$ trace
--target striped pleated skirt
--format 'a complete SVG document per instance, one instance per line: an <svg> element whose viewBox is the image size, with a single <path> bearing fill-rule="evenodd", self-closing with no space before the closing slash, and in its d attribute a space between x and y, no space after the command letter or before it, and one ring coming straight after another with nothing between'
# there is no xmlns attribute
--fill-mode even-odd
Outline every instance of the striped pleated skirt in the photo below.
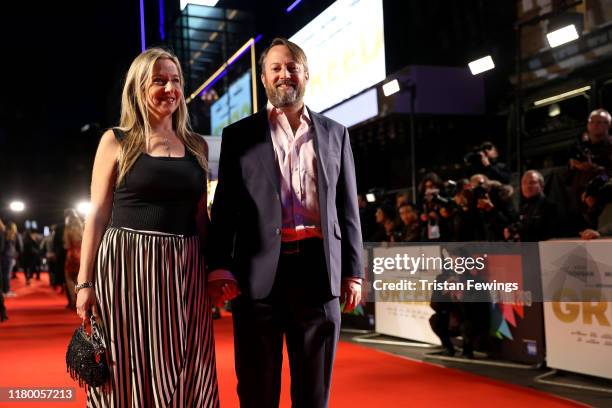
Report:
<svg viewBox="0 0 612 408"><path fill-rule="evenodd" d="M118 228L108 228L101 242L96 263L96 291L99 313L111 375L108 386L96 388L89 387L87 395L88 407L219 407L210 303L206 291L206 279L197 236L188 237L161 233L136 231Z"/></svg>

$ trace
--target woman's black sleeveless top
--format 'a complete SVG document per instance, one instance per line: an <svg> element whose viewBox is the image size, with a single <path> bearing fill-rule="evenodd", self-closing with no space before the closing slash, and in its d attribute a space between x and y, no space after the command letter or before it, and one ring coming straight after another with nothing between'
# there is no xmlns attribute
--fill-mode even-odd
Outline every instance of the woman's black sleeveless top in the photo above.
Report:
<svg viewBox="0 0 612 408"><path fill-rule="evenodd" d="M203 194L206 183L206 175L196 158L185 146L185 156L180 158L174 157L153 157L144 153L140 154L133 166L115 189L110 227L125 228L147 231L154 231L180 235L197 235L196 221L197 205ZM120 142L124 137L124 133L117 129L113 129L115 135Z"/></svg>

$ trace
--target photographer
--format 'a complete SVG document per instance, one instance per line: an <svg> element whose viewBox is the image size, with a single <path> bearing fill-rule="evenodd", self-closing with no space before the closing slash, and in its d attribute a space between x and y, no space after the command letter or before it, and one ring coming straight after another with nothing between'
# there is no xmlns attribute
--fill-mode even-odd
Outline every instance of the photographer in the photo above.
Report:
<svg viewBox="0 0 612 408"><path fill-rule="evenodd" d="M401 223L399 230L399 237L398 241L407 242L417 242L421 239L421 234L417 210L411 203L404 203L399 206L399 216Z"/></svg>
<svg viewBox="0 0 612 408"><path fill-rule="evenodd" d="M511 201L513 190L511 186L502 184L497 181L489 180L484 174L476 174L469 178L472 186L471 195L471 205L474 210L474 238L478 241L504 241L504 229L516 220L517 216Z"/></svg>
<svg viewBox="0 0 612 408"><path fill-rule="evenodd" d="M533 170L528 170L523 175L521 179L521 191L523 199L523 203L520 210L519 221L512 224L504 230L504 236L506 240L528 242L535 242L547 240L556 236L558 229L556 226L559 221L558 213L556 205L545 197L544 192L544 178L540 172Z"/></svg>
<svg viewBox="0 0 612 408"><path fill-rule="evenodd" d="M444 184L437 174L433 173L426 174L419 187L419 195L422 211L420 218L421 224L421 231L422 241L431 242L440 242L449 241L450 237L450 232L448 219L450 214L448 207L452 205L452 199L450 199L447 189L448 185Z"/></svg>
<svg viewBox="0 0 612 408"><path fill-rule="evenodd" d="M482 347L486 341L490 320L491 298L487 291L476 290L472 288L458 291L433 290L430 305L435 312L430 318L430 325L435 334L439 337L444 348L443 355L450 356L455 355L455 349L450 337L461 335L463 340L462 351L462 356L468 358L474 358L473 350L478 343ZM480 283L484 282L477 269L473 268L461 274L449 269L445 269L435 278L437 282L462 282L465 288L469 287L466 282L470 280ZM445 258L466 257L471 255L462 248L456 248L453 255L449 255L445 248L441 251L446 252Z"/></svg>
<svg viewBox="0 0 612 408"><path fill-rule="evenodd" d="M464 160L469 167L470 174L478 173L483 174L490 180L496 180L504 184L509 184L511 175L505 164L498 161L499 157L499 153L497 147L491 142L487 141L475 148L469 153L465 155Z"/></svg>
<svg viewBox="0 0 612 408"><path fill-rule="evenodd" d="M389 204L383 203L376 209L375 216L375 220L377 225L376 230L368 241L371 242L394 242L397 240L394 236L396 227L396 220L397 216L395 208Z"/></svg>
<svg viewBox="0 0 612 408"><path fill-rule="evenodd" d="M575 235L587 226L581 215L585 210L582 197L588 182L598 175L605 174L612 177L612 144L609 134L612 119L609 112L603 109L597 109L590 113L587 123L587 131L582 134L569 153L569 170L568 174L569 196L568 206L569 214L569 235Z"/></svg>
<svg viewBox="0 0 612 408"><path fill-rule="evenodd" d="M589 182L583 195L583 201L588 209L585 215L591 227L580 232L581 239L588 240L608 236L612 236L612 182L607 175L600 175Z"/></svg>

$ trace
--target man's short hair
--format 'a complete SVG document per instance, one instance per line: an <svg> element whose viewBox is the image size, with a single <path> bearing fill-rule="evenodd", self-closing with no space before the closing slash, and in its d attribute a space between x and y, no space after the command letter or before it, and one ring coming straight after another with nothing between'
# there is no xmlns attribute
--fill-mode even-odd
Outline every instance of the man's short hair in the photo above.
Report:
<svg viewBox="0 0 612 408"><path fill-rule="evenodd" d="M305 73L308 73L308 67L307 58L304 52L301 47L285 38L279 37L275 37L272 41L268 47L261 53L259 60L260 69L262 74L265 73L265 67L264 65L266 56L271 48L278 45L284 45L289 49L296 61L298 63L303 66Z"/></svg>
<svg viewBox="0 0 612 408"><path fill-rule="evenodd" d="M588 120L590 122L592 118L596 116L600 116L607 120L607 121L609 125L612 121L612 117L608 111L600 108L595 110L590 113Z"/></svg>

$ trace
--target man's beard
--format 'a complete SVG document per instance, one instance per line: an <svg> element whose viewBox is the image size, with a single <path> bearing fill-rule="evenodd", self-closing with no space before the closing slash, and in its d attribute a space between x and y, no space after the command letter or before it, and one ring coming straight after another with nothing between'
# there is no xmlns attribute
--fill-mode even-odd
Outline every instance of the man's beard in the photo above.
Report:
<svg viewBox="0 0 612 408"><path fill-rule="evenodd" d="M291 106L302 103L305 91L304 87L289 81L278 81L274 84L265 86L266 95L273 106L279 108ZM284 84L290 86L282 90L278 87Z"/></svg>

